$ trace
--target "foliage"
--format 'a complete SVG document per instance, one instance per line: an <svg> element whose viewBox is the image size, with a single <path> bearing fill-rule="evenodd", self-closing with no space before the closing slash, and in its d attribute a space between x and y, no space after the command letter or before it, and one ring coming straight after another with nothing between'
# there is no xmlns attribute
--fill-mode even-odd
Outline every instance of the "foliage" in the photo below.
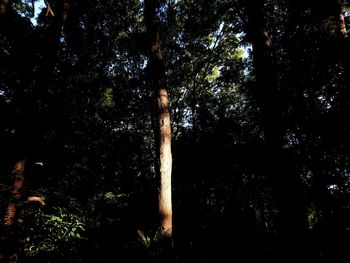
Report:
<svg viewBox="0 0 350 263"><path fill-rule="evenodd" d="M83 238L84 240L85 224L85 218L75 212L70 214L66 209L58 207L53 207L51 214L45 213L43 210L27 212L32 214L27 216L32 216L31 220L33 222L30 228L30 238L26 241L24 252L27 257L38 257L52 254L63 257L70 257L74 256L77 257L77 247ZM64 252L69 252L70 255L60 253Z"/></svg>
<svg viewBox="0 0 350 263"><path fill-rule="evenodd" d="M169 0L161 2L157 13L161 36L172 122L174 239L174 257L179 263L186 259L208 262L228 257L240 262L279 261L279 256L304 254L309 261L336 261L336 257L348 256L350 218L349 193L349 87L350 51L348 38L342 38L339 32L339 14L343 11L349 29L349 4L345 1L287 1ZM11 181L11 170L14 163L21 158L28 158L29 162L43 161L43 171L29 170L26 191L45 196L46 207L24 206L25 259L29 262L109 262L124 258L131 260L161 259L162 243L159 239L157 198L158 187L155 169L154 137L152 127L153 102L149 85L148 44L143 13L145 1L96 1L84 0L70 1L66 19L62 15L62 1L50 0L34 19L33 7L45 4L41 1L24 1L14 1L4 14L0 0L0 200L1 216L5 213ZM272 76L273 96L268 95L258 76L257 54L251 44L253 38L249 12L250 3L254 9L260 7L263 19L256 29L264 32L269 49L262 55L270 60L272 66L264 69L265 76ZM276 158L266 135L268 117L273 119L270 125L279 129L281 145ZM288 231L288 211L299 211L307 229L291 224ZM287 240L293 236L294 231L297 247ZM47 14L48 3L56 16ZM291 193L290 198L278 199L284 193ZM267 116L264 107L270 107L271 116ZM277 171L279 176L273 177L271 171ZM307 249L299 247L308 242Z"/></svg>

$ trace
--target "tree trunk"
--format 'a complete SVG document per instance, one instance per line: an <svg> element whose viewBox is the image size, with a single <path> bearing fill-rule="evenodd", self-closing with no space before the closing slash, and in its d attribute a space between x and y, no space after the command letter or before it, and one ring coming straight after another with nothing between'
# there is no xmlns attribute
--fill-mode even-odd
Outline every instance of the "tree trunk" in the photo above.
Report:
<svg viewBox="0 0 350 263"><path fill-rule="evenodd" d="M340 0L333 0L334 2L334 13L336 24L336 32L339 37L343 39L346 38L348 38L348 35L345 20L344 14L341 5Z"/></svg>
<svg viewBox="0 0 350 263"><path fill-rule="evenodd" d="M268 157L265 169L265 172L271 183L272 193L279 212L277 222L284 238L291 240L296 238L302 240L307 229L305 206L302 193L302 185L299 178L293 172L294 168L283 142L284 134L282 120L282 109L281 109L279 92L276 81L276 73L273 59L272 44L268 33L265 28L264 13L264 1L260 0L256 1L251 0L247 0L248 28L248 36L252 44L257 87L257 99L261 109L262 124ZM285 247L289 249L293 249L288 244Z"/></svg>
<svg viewBox="0 0 350 263"><path fill-rule="evenodd" d="M27 168L27 161L23 159L16 162L12 171L13 181L11 188L10 197L7 207L5 215L3 221L3 226L9 229L3 238L2 244L0 244L0 250L5 250L0 252L0 261L4 259L11 260L8 262L17 262L20 255L20 249L19 245L21 242L21 237L18 231L17 227L23 224L24 210L23 206L19 203L26 201L29 203L36 203L42 206L45 205L43 198L38 196L28 196L26 200L23 199L23 189L25 182L25 175Z"/></svg>
<svg viewBox="0 0 350 263"><path fill-rule="evenodd" d="M0 0L0 16L5 15L10 7L11 7L11 3L10 0Z"/></svg>
<svg viewBox="0 0 350 263"><path fill-rule="evenodd" d="M345 79L345 87L344 92L340 93L339 98L340 106L344 112L344 116L346 119L350 111L350 103L349 99L350 93L350 51L349 52L350 46L350 40L348 35L344 16L340 0L332 0L331 10L332 10L335 22L335 28L337 45L336 45L335 49L338 54L343 67Z"/></svg>
<svg viewBox="0 0 350 263"><path fill-rule="evenodd" d="M162 235L167 238L172 238L172 197L171 180L172 164L171 141L171 129L168 94L165 84L164 78L165 74L163 55L161 49L161 43L157 20L156 12L160 4L159 0L145 0L145 17L150 45L149 67L150 71L150 84L154 95L156 111L154 130L156 140L157 166L156 168L158 176L160 180L159 191L159 211L161 222L160 221Z"/></svg>
<svg viewBox="0 0 350 263"><path fill-rule="evenodd" d="M16 214L16 206L15 201L21 199L22 195L21 191L24 183L24 173L26 161L24 160L19 160L21 161L17 161L12 172L13 178L13 182L11 192L12 197L10 201L9 202L3 223L8 226L13 225Z"/></svg>
<svg viewBox="0 0 350 263"><path fill-rule="evenodd" d="M28 138L25 141L25 147L27 151L26 156L33 158L42 158L46 147L44 136L48 121L50 123L49 110L52 109L47 106L52 104L51 103L52 94L50 92L50 88L52 91L52 85L55 81L57 70L58 53L60 49L60 44L64 28L69 18L68 14L70 10L69 0L60 0L56 1L51 1L51 5L47 4L47 8L52 11L48 15L52 21L46 29L43 40L44 46L40 67L36 74L36 84L34 88L34 93L29 105L28 102L28 97L23 98L31 109L24 111L22 120L21 118L18 125L17 133L24 138ZM19 105L23 104L20 100Z"/></svg>
<svg viewBox="0 0 350 263"><path fill-rule="evenodd" d="M39 73L43 75L38 77L43 78L43 82L40 88L39 92L39 96L44 97L47 95L47 88L51 83L51 79L54 75L55 67L57 60L57 55L59 48L60 40L63 35L64 28L67 23L68 15L70 8L69 0L58 0L53 7L48 4L47 8L50 8L53 17L51 18L52 20L51 25L48 27L45 38L45 45L43 57L43 61L41 67L42 72ZM43 99L39 97L40 101Z"/></svg>
<svg viewBox="0 0 350 263"><path fill-rule="evenodd" d="M13 183L11 189L11 194L9 202L7 206L6 213L3 222L4 227L9 228L13 228L15 224L15 220L18 215L21 216L21 211L17 211L18 203L22 197L22 190L24 182L24 174L26 162L25 160L17 161L12 172L13 178ZM18 262L19 250L18 244L20 243L20 238L17 232L16 234L16 229L12 229L5 235L3 243L4 251L0 253L0 259L10 260L8 262ZM22 218L19 218L18 221L22 220Z"/></svg>

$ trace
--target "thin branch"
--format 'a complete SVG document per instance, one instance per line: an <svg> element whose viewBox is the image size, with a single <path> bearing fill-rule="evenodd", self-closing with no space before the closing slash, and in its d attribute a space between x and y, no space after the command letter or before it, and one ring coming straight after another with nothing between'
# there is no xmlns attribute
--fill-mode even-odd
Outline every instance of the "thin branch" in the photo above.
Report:
<svg viewBox="0 0 350 263"><path fill-rule="evenodd" d="M49 14L53 17L55 16L53 11L50 5L47 1L45 1L46 7L47 5L47 10L45 15L46 17L50 15Z"/></svg>
<svg viewBox="0 0 350 263"><path fill-rule="evenodd" d="M10 55L10 53L7 49L3 48L2 47L2 51L7 55Z"/></svg>
<svg viewBox="0 0 350 263"><path fill-rule="evenodd" d="M35 3L34 5L35 0L31 0L32 12L31 13L33 14L31 14L33 18L35 15Z"/></svg>

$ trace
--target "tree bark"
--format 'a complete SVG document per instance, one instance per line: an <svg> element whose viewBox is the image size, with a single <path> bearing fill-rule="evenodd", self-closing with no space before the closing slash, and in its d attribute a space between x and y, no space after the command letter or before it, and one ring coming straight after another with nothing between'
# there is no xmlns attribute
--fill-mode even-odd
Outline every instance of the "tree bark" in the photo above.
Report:
<svg viewBox="0 0 350 263"><path fill-rule="evenodd" d="M293 172L293 165L284 146L284 133L282 119L282 108L280 104L280 97L278 87L276 81L276 73L273 58L272 43L268 33L265 28L264 7L264 0L255 1L251 0L247 0L246 3L248 18L248 25L247 32L253 47L253 56L257 87L257 101L261 109L262 126L267 149L268 159L265 169L265 172L271 183L273 197L276 203L279 214L277 221L283 236L287 239L303 239L307 229L307 225L305 207L302 194L302 185L299 178Z"/></svg>
<svg viewBox="0 0 350 263"><path fill-rule="evenodd" d="M333 13L335 24L335 28L337 44L335 48L336 52L338 52L340 60L343 66L344 73L345 79L345 87L344 91L340 94L339 99L340 105L344 111L345 119L350 112L350 103L349 99L350 93L350 60L349 62L350 56L350 50L349 52L350 45L350 41L346 26L344 15L340 1L341 0L332 0L331 7L330 7Z"/></svg>
<svg viewBox="0 0 350 263"><path fill-rule="evenodd" d="M160 34L157 19L157 9L160 4L160 0L145 0L145 17L150 46L149 63L150 75L150 84L154 96L156 111L154 130L156 142L156 154L157 164L156 171L160 180L159 187L159 209L161 230L163 237L172 238L172 195L171 182L172 164L171 141L171 126L169 108L168 92L164 82L165 77L164 60L161 48Z"/></svg>
<svg viewBox="0 0 350 263"><path fill-rule="evenodd" d="M13 178L13 183L11 189L10 198L3 221L3 225L8 228L13 226L15 222L16 217L18 214L17 207L18 203L22 197L21 191L24 183L25 160L17 161L12 172ZM0 258L5 259L10 261L8 262L18 262L19 253L19 249L18 245L20 241L19 242L19 237L15 230L11 230L15 233L9 233L4 237L4 242L3 246L5 247L5 251L0 254Z"/></svg>
<svg viewBox="0 0 350 263"><path fill-rule="evenodd" d="M336 31L337 35L341 38L348 38L348 35L345 20L344 14L341 5L340 0L333 0L334 11L334 15L336 23Z"/></svg>
<svg viewBox="0 0 350 263"><path fill-rule="evenodd" d="M51 1L51 5L47 5L55 16L49 18L50 22L43 35L44 35L43 41L44 43L41 63L39 69L35 75L36 83L33 96L29 105L28 106L32 108L28 111L23 113L23 119L19 120L18 134L24 138L27 138L25 145L27 149L29 157L34 158L42 158L46 147L44 139L45 130L48 122L50 122L49 118L52 94L50 92L50 88L52 91L52 86L56 77L57 71L58 54L60 49L61 38L63 37L64 28L68 21L70 8L69 0L60 0L56 1ZM25 101L29 100L26 96ZM31 125L27 126L29 122Z"/></svg>
<svg viewBox="0 0 350 263"><path fill-rule="evenodd" d="M5 15L10 7L11 7L11 3L10 0L0 0L0 16Z"/></svg>
<svg viewBox="0 0 350 263"><path fill-rule="evenodd" d="M24 182L24 173L26 161L24 160L19 160L21 161L17 161L12 172L13 178L13 182L11 192L12 197L10 201L9 202L5 216L3 221L4 225L8 226L13 225L16 214L16 200L20 200L22 196L21 190L23 186Z"/></svg>
<svg viewBox="0 0 350 263"><path fill-rule="evenodd" d="M23 199L23 195L22 191L25 183L25 174L27 165L27 161L23 159L16 162L12 171L13 181L11 188L10 197L7 207L5 215L3 221L3 227L12 229L5 236L2 244L5 248L5 251L0 251L0 260L4 259L8 259L12 262L17 262L20 255L19 250L19 245L21 241L21 238L18 231L15 227L23 224L24 208L19 204ZM42 197L34 196L28 196L26 201L29 203L39 203L42 207L45 203Z"/></svg>

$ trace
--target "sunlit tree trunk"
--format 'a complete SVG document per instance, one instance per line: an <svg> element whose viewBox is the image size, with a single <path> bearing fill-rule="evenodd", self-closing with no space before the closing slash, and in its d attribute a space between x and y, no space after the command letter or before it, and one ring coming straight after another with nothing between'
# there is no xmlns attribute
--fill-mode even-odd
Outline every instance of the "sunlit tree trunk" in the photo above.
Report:
<svg viewBox="0 0 350 263"><path fill-rule="evenodd" d="M4 219L4 225L13 225L14 219L16 215L16 206L15 204L16 200L20 200L22 195L21 192L24 182L24 178L25 160L21 160L17 162L16 163L12 172L13 178L13 183L11 187L11 193L12 197L10 201L9 202L6 213Z"/></svg>
<svg viewBox="0 0 350 263"><path fill-rule="evenodd" d="M5 227L9 227L13 226L17 215L18 217L17 204L15 203L19 202L22 197L21 191L24 183L25 160L17 161L12 172L13 182L11 188L11 194L9 202L7 206L6 213L3 220L3 224ZM5 237L4 246L7 248L6 255L1 254L0 258L4 258L8 257L9 262L18 262L18 249L17 245L19 244L19 240L18 233L11 233L10 235Z"/></svg>
<svg viewBox="0 0 350 263"><path fill-rule="evenodd" d="M336 23L336 31L337 35L341 38L348 38L348 35L345 20L344 13L341 6L340 0L333 0L334 11L334 15Z"/></svg>
<svg viewBox="0 0 350 263"><path fill-rule="evenodd" d="M150 45L149 70L150 68L150 83L154 94L156 110L156 121L154 127L156 141L157 163L158 163L157 172L160 179L159 194L159 212L161 219L161 228L163 236L168 238L172 238L172 195L171 182L172 164L171 141L171 128L169 108L168 92L164 82L165 74L163 55L161 49L161 43L157 20L157 9L160 4L160 0L145 0L145 17Z"/></svg>
<svg viewBox="0 0 350 263"><path fill-rule="evenodd" d="M337 44L335 48L335 52L339 54L339 58L342 64L344 70L345 86L344 92L340 93L339 99L340 105L344 111L345 119L350 112L350 102L349 98L350 94L350 51L350 41L346 26L344 14L344 10L342 8L340 0L332 0L331 5L331 9L333 13L335 24L335 29L337 41Z"/></svg>
<svg viewBox="0 0 350 263"><path fill-rule="evenodd" d="M12 171L13 182L11 186L10 197L7 207L5 215L3 220L3 224L5 228L10 228L16 225L21 225L23 222L24 211L23 207L18 205L21 202L27 201L29 203L36 203L41 205L45 205L43 198L38 196L28 196L26 200L23 200L23 195L22 191L25 184L25 174L27 165L27 161L23 159L16 162ZM6 248L7 246L6 256L4 252L0 252L0 260L6 258L6 257L12 260L9 262L17 262L19 255L19 249L18 245L20 242L20 237L18 232L17 234L14 228L4 237L4 244Z"/></svg>
<svg viewBox="0 0 350 263"><path fill-rule="evenodd" d="M282 112L278 87L276 81L276 72L273 58L272 45L271 40L265 26L264 13L264 0L247 0L246 3L248 18L248 36L252 44L253 50L253 56L257 87L257 99L261 109L262 125L266 145L268 154L265 172L270 180L272 189L272 193L279 212L278 221L280 229L285 237L296 238L302 239L307 229L305 207L302 195L302 185L299 178L293 172L293 165L288 155L288 151L284 141L284 132L282 120Z"/></svg>

